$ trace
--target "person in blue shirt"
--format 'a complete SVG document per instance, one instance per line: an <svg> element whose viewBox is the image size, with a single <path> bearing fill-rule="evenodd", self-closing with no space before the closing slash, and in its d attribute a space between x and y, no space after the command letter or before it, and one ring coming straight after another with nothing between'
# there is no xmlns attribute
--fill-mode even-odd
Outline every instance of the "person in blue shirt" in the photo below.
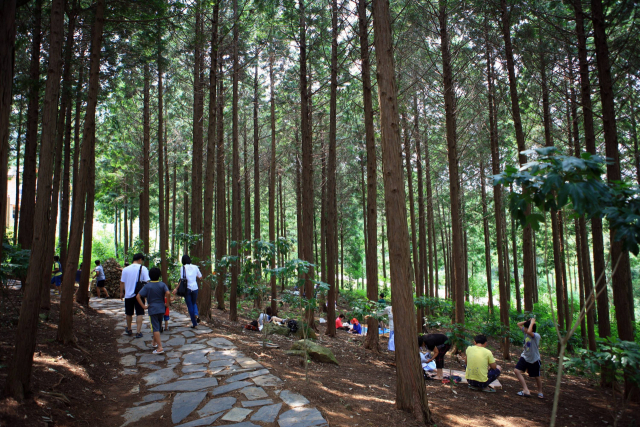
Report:
<svg viewBox="0 0 640 427"><path fill-rule="evenodd" d="M353 318L351 322L352 328L350 332L358 335L362 335L362 328L359 322L356 318Z"/></svg>

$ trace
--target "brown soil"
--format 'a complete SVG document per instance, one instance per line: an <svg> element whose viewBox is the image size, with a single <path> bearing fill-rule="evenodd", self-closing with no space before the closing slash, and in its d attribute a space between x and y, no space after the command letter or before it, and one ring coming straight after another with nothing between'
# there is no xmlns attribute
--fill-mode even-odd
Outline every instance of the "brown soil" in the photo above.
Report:
<svg viewBox="0 0 640 427"><path fill-rule="evenodd" d="M41 322L32 380L32 393L21 405L11 399L0 400L0 426L121 426L123 412L140 398L129 391L137 385L144 394L143 369L139 375L122 376L115 340L120 336L114 331L115 319L77 305L74 319L79 348L62 346L55 341L58 313L58 300L54 297L49 319ZM213 336L224 336L234 341L241 351L257 360L286 382L285 387L303 394L319 409L332 426L418 426L411 415L395 409L395 374L394 355L384 350L376 354L363 348L364 339L339 330L336 339L320 335L320 342L334 351L340 366L312 363L308 367L308 383L305 379L305 367L301 358L284 355L294 339L270 335L269 340L280 347L263 349L260 333L242 329L249 319L243 318L237 323L228 322L228 312L213 311ZM435 381L428 381L426 386L434 424L438 426L466 426L471 425L494 426L544 426L549 424L555 381L555 375L545 373L544 382L545 399L523 398L515 394L521 389L512 371L518 356L517 349L512 353L512 361L499 360L498 343L491 341L489 346L504 369L500 380L504 388L493 394L470 391L466 386L447 386ZM612 396L583 377L563 376L557 426L612 425L613 421ZM11 290L0 314L0 390L4 385L13 346L20 296L19 292ZM141 420L136 426L171 426L169 404L163 411L150 418ZM633 402L617 425L634 425L640 418L640 405ZM452 355L447 355L444 367L463 370ZM68 404L48 393L61 393L69 399ZM387 337L381 337L380 348L386 349ZM184 307L173 305L171 309L184 311ZM322 324L318 332L325 333ZM214 425L224 425L219 419Z"/></svg>

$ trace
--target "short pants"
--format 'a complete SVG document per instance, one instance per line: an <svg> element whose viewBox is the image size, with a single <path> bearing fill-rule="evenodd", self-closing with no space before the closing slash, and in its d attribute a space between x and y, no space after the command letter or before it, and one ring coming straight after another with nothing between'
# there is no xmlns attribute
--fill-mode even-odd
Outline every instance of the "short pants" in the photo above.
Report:
<svg viewBox="0 0 640 427"><path fill-rule="evenodd" d="M53 276L51 280L51 284L53 284L58 287L62 286L61 285L62 276L60 275L58 276Z"/></svg>
<svg viewBox="0 0 640 427"><path fill-rule="evenodd" d="M163 313L158 313L160 314L150 314L149 316L152 332L159 332L161 331L161 327L164 315Z"/></svg>
<svg viewBox="0 0 640 427"><path fill-rule="evenodd" d="M437 346L438 350L438 354L436 358L435 357L436 368L439 369L443 369L444 367L444 359L445 355L451 347L451 345L449 344L443 344L439 346Z"/></svg>
<svg viewBox="0 0 640 427"><path fill-rule="evenodd" d="M134 313L134 308L136 316L140 316L144 315L144 308L137 301L136 296L131 298L125 298L125 314L128 316L132 316ZM144 304L145 299L141 298Z"/></svg>
<svg viewBox="0 0 640 427"><path fill-rule="evenodd" d="M540 373L541 361L539 360L533 363L528 363L522 356L520 358L515 367L515 368L522 372L528 372L529 376L533 378L535 377L539 377Z"/></svg>
<svg viewBox="0 0 640 427"><path fill-rule="evenodd" d="M481 382L469 379L467 380L469 385L469 386L477 388L485 388L487 387L500 376L501 372L500 370L496 369L489 369L487 374L488 380L485 382Z"/></svg>
<svg viewBox="0 0 640 427"><path fill-rule="evenodd" d="M164 319L164 321L168 321L170 320L170 316L165 314L163 317Z"/></svg>
<svg viewBox="0 0 640 427"><path fill-rule="evenodd" d="M105 280L100 280L96 282L96 286L100 288L104 288L105 286Z"/></svg>

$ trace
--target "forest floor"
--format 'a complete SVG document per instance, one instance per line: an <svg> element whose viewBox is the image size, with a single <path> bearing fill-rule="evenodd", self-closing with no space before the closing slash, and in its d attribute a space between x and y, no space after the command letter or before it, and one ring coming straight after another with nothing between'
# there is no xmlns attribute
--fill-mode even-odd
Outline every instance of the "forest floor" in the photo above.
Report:
<svg viewBox="0 0 640 427"><path fill-rule="evenodd" d="M137 397L131 391L137 387L143 388L142 373L126 375L119 363L120 356L116 349L116 340L122 336L113 317L79 306L75 307L74 325L79 347L65 347L55 341L58 318L58 297L52 297L52 304L48 319L40 319L32 380L32 393L22 404L10 399L0 400L0 426L120 426L124 420L120 417ZM386 351L387 337L381 336L379 354L363 349L364 338L339 330L336 339L324 336L324 325L319 325L319 342L333 351L341 366L309 363L307 383L303 359L285 354L295 339L275 335L268 338L280 348L262 348L262 334L242 328L251 319L241 316L252 309L246 305L237 324L228 321L228 311L213 310L212 337L223 337L231 341L246 355L255 359L272 373L285 381L288 389L303 395L317 408L332 426L418 426L411 415L395 409L395 366L393 353ZM489 347L504 371L500 378L503 388L492 394L471 391L464 385L451 387L436 381L428 381L426 387L434 423L438 426L545 426L549 424L556 377L545 372L544 385L545 399L523 398L515 395L521 388L512 370L519 355L519 348L514 345L510 361L501 360L496 341L490 340ZM557 426L613 425L613 399L611 393L600 388L587 378L563 376ZM13 350L20 298L20 291L10 290L3 300L4 307L0 312L0 390L4 387ZM137 422L137 426L171 426L170 408L166 407L164 411ZM640 405L632 402L617 425L636 425L640 419ZM464 370L449 353L445 361L445 368ZM173 304L171 309L186 312L185 307ZM213 425L225 425L219 419Z"/></svg>

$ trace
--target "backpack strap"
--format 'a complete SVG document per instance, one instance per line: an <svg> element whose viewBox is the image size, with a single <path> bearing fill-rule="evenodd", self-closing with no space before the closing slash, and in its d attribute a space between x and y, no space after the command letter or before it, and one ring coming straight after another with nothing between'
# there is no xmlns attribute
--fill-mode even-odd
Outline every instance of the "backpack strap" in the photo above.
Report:
<svg viewBox="0 0 640 427"><path fill-rule="evenodd" d="M138 277L137 282L140 282L141 272L141 271L143 267L142 264L139 270L139 273Z"/></svg>

